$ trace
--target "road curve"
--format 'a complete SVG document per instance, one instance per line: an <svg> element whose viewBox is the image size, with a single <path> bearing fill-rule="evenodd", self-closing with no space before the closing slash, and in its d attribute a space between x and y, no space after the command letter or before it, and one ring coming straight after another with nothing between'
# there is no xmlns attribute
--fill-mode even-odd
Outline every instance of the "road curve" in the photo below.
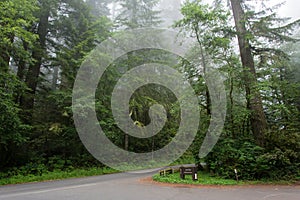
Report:
<svg viewBox="0 0 300 200"><path fill-rule="evenodd" d="M89 177L47 182L4 186L0 187L0 200L190 200L194 199L201 200L300 200L300 186L274 186L230 187L196 187L172 186L161 184L156 184L140 180L150 176L150 174L135 174L122 173L117 174Z"/></svg>

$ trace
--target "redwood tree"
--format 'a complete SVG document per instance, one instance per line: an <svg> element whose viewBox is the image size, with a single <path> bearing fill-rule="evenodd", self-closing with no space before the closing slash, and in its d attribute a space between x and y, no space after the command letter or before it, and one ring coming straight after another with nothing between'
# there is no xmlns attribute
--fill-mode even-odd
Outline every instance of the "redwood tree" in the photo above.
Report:
<svg viewBox="0 0 300 200"><path fill-rule="evenodd" d="M262 102L259 90L256 88L257 82L257 78L255 66L248 35L249 35L248 31L246 28L246 22L247 18L241 4L241 0L231 0L231 4L237 33L239 47L241 59L244 71L244 80L247 99L247 106L249 110L250 108L251 114L251 125L252 131L258 145L264 146L264 142L265 138L264 134L267 128L267 123L263 108Z"/></svg>

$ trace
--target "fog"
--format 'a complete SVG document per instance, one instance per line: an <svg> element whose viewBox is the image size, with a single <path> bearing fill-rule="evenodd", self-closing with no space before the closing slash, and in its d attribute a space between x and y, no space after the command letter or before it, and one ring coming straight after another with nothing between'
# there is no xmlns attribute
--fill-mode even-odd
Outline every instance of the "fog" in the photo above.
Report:
<svg viewBox="0 0 300 200"><path fill-rule="evenodd" d="M286 1L285 5L282 6L279 10L279 12L280 16L287 17L292 17L293 20L298 19L300 18L299 5L300 4L299 0L286 0L285 3Z"/></svg>

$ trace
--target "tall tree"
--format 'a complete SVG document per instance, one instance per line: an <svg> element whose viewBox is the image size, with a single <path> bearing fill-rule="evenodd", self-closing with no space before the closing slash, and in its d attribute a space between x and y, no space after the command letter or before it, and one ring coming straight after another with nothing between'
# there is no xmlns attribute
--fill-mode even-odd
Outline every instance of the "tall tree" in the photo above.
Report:
<svg viewBox="0 0 300 200"><path fill-rule="evenodd" d="M108 37L110 33L110 21L105 17L98 18L91 13L87 4L82 0L73 0L58 4L60 12L56 14L49 25L49 32L47 38L47 43L46 47L48 51L52 53L52 57L46 57L46 62L47 66L43 67L40 77L45 80L39 84L39 91L36 96L35 101L34 116L39 116L34 118L35 125L38 133L42 132L44 134L36 134L37 139L43 141L39 145L41 152L45 152L44 156L47 160L54 156L62 157L66 164L69 158L75 154L86 156L83 145L81 143L75 129L71 112L72 96L72 91L77 72L86 56L95 48L96 44L102 41ZM53 83L49 84L50 80Z"/></svg>
<svg viewBox="0 0 300 200"><path fill-rule="evenodd" d="M24 86L17 77L14 71L18 65L20 60L25 60L29 63L31 62L30 53L29 54L21 43L26 42L31 48L38 37L35 34L29 31L32 24L36 20L33 14L38 9L36 0L21 1L19 0L4 0L0 2L1 11L0 9L0 108L1 112L0 117L0 168L16 166L24 161L19 156L23 145L26 140L25 132L26 126L20 121L18 104L15 103L15 97L22 93Z"/></svg>
<svg viewBox="0 0 300 200"><path fill-rule="evenodd" d="M34 14L34 12L38 9L36 0L29 0L25 2L18 0L4 0L0 2L1 9L0 14L1 21L0 22L0 67L0 72L8 71L10 65L10 61L14 62L16 65L20 59L24 59L28 62L31 60L30 55L26 50L22 44L22 42L26 42L28 46L32 46L34 41L38 38L36 35L30 31L31 26L36 20Z"/></svg>
<svg viewBox="0 0 300 200"><path fill-rule="evenodd" d="M33 62L29 64L28 70L26 75L25 82L29 90L21 97L20 104L23 110L26 114L25 120L30 123L32 116L32 110L34 106L35 97L38 85L41 69L43 62L46 57L47 53L47 38L49 31L50 26L49 21L50 16L54 11L56 12L57 7L57 3L55 0L51 1L41 0L39 2L40 9L37 14L38 18L38 22L35 24L36 28L34 31L39 37L33 48L32 53Z"/></svg>
<svg viewBox="0 0 300 200"><path fill-rule="evenodd" d="M154 27L158 25L161 21L159 15L160 12L157 10L155 10L159 0L119 0L120 6L120 13L117 15L116 20L117 28L122 29L130 29L128 30L140 28ZM146 58L142 49L140 51L128 53L128 57L126 62L129 69L138 65L139 64L143 64L139 61L141 60L145 61L151 59L150 53ZM125 133L124 138L124 147L127 151L129 147L129 135Z"/></svg>
<svg viewBox="0 0 300 200"><path fill-rule="evenodd" d="M158 15L160 12L156 10L155 9L158 3L158 0L120 0L121 9L120 13L117 17L116 19L116 23L122 28L128 29L132 29L146 27L152 27L157 25L161 22Z"/></svg>
<svg viewBox="0 0 300 200"><path fill-rule="evenodd" d="M252 131L257 143L261 146L263 146L265 141L265 137L264 135L267 129L267 122L263 108L262 100L260 94L259 90L257 88L257 76L253 57L249 40L249 32L246 27L247 16L246 16L241 4L242 2L239 0L231 0L231 4L237 33L238 40L242 64L244 68L244 78L247 100L247 106L251 111L251 123Z"/></svg>
<svg viewBox="0 0 300 200"><path fill-rule="evenodd" d="M65 12L67 14L62 14L57 17L57 22L54 27L56 30L51 36L53 40L57 40L60 42L58 44L54 45L56 57L53 65L59 67L60 71L60 75L59 80L61 89L72 89L73 84L78 70L82 62L90 51L99 43L108 37L110 33L111 24L109 20L106 16L99 17L90 12L89 6L85 2L81 0L74 0L65 5ZM98 5L98 9L100 9Z"/></svg>
<svg viewBox="0 0 300 200"><path fill-rule="evenodd" d="M174 27L179 28L182 34L186 34L195 39L195 43L188 57L190 62L183 62L182 66L184 73L188 75L188 78L194 87L196 92L199 97L199 103L203 108L201 111L201 127L198 134L192 149L196 162L200 163L199 150L200 145L209 125L211 118L211 102L209 90L205 78L210 75L211 67L218 68L220 69L231 62L233 51L230 45L232 34L231 35L232 30L229 24L229 12L224 11L222 5L211 6L205 3L201 0L194 1L186 1L181 9L181 11L183 18L175 23Z"/></svg>
<svg viewBox="0 0 300 200"><path fill-rule="evenodd" d="M188 34L192 37L196 39L196 47L192 50L197 52L196 60L194 62L201 66L196 75L197 76L205 75L209 70L209 63L214 59L216 63L224 61L228 56L228 52L230 55L230 50L229 46L230 42L230 26L227 25L228 21L229 13L226 13L221 6L212 7L207 4L205 4L200 0L194 1L187 1L182 7L181 11L183 18L175 23L174 27L180 28L182 33ZM208 115L212 114L211 113L211 102L208 88L205 87L206 110ZM197 58L199 54L200 58Z"/></svg>

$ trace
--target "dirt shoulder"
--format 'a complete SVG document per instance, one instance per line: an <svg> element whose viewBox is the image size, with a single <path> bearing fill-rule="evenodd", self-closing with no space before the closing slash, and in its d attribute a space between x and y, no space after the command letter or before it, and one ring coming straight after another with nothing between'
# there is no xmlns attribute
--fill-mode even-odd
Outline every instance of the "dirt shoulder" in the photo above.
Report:
<svg viewBox="0 0 300 200"><path fill-rule="evenodd" d="M284 188L292 188L299 189L300 191L300 182L294 184L288 185L269 184L265 184L245 185L206 185L188 184L178 184L168 183L158 182L153 180L152 177L147 177L145 178L139 179L139 182L143 184L155 185L163 187L167 187L184 188L227 188L264 188L262 187L271 188L279 188L277 187Z"/></svg>

